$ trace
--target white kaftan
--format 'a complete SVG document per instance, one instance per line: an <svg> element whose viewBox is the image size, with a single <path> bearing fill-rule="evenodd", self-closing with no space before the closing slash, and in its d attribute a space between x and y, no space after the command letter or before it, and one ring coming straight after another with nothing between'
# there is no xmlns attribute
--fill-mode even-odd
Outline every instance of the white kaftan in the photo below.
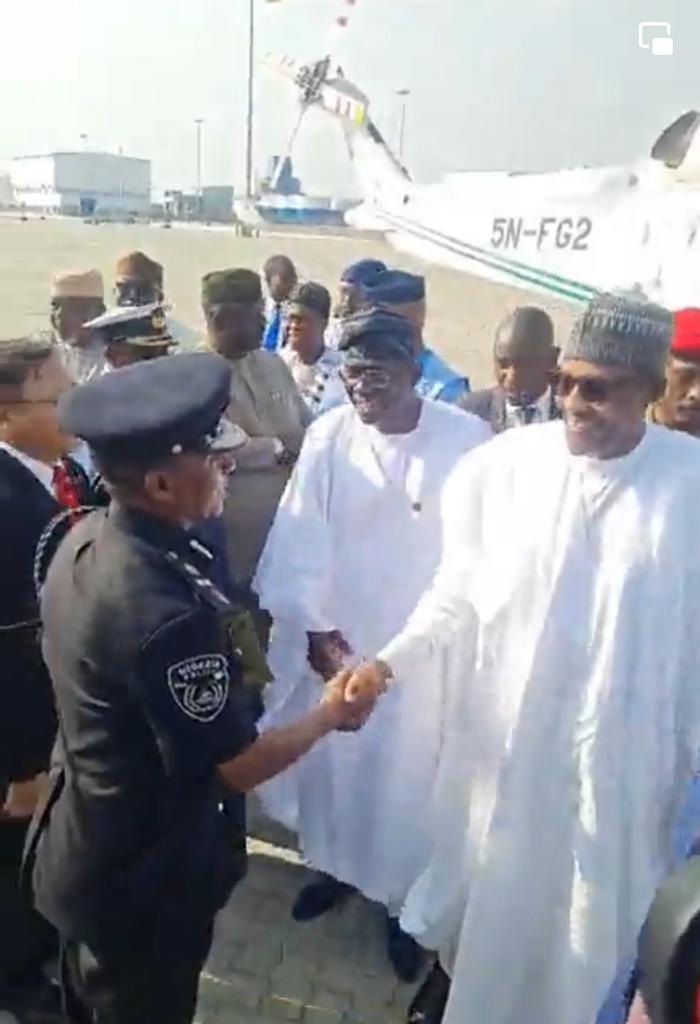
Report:
<svg viewBox="0 0 700 1024"><path fill-rule="evenodd" d="M700 636L700 442L651 425L638 448L621 459L598 461L569 454L562 422L508 432L460 463L444 491L444 557L437 578L401 634L380 652L401 679L406 667L427 663L454 640L446 696L446 735L436 787L435 845L430 865L410 893L401 923L429 947L441 949L454 980L444 1024L591 1024L619 966L630 956L655 889L672 861L672 826L697 759L700 730L698 655Z"/></svg>
<svg viewBox="0 0 700 1024"><path fill-rule="evenodd" d="M307 663L307 632L341 631L357 655L369 653L386 643L403 624L432 580L442 549L440 501L442 486L461 455L491 435L487 426L473 416L442 404L425 401L415 431L391 438L362 423L351 405L329 411L309 428L297 466L281 504L259 567L256 584L262 604L274 618L269 661L276 680L268 689L262 729L286 723L318 702L322 682ZM398 908L425 863L429 847L428 814L442 733L443 699L440 677L408 670L395 691L382 700L362 732L329 736L294 767L260 789L267 812L299 832L303 853L312 866L356 887L370 898Z"/></svg>

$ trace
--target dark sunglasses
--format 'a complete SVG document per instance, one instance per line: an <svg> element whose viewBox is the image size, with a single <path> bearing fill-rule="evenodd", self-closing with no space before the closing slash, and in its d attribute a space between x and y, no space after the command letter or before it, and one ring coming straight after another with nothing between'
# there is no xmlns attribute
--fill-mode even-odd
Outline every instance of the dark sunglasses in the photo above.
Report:
<svg viewBox="0 0 700 1024"><path fill-rule="evenodd" d="M612 380L597 377L575 376L568 374L559 374L556 384L557 393L560 398L569 397L576 389L583 401L591 404L602 405L608 403L621 394L634 388L638 382L635 377L628 377Z"/></svg>

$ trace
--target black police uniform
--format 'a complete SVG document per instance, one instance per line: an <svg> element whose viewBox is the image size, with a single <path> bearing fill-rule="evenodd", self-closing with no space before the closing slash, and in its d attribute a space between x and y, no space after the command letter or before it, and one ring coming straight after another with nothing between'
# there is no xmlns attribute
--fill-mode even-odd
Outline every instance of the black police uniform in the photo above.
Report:
<svg viewBox="0 0 700 1024"><path fill-rule="evenodd" d="M63 944L63 982L71 1018L78 1024L189 1024L194 1014L199 973L209 950L214 916L246 869L243 799L225 801L215 766L236 756L256 740L256 731L243 702L241 654L231 644L226 622L228 600L207 580L204 554L185 529L116 503L89 516L72 529L53 558L42 593L43 652L54 684L59 719L61 771L55 771L52 797L34 820L38 834L33 877L37 908L58 928ZM73 391L61 416L65 426L99 446L138 443L138 449L165 434L169 451L181 451L204 426L202 405L215 421L228 400L228 366L217 357L201 355L151 362L123 370ZM159 413L137 409L154 390L161 395ZM80 427L86 412L96 419L91 430Z"/></svg>

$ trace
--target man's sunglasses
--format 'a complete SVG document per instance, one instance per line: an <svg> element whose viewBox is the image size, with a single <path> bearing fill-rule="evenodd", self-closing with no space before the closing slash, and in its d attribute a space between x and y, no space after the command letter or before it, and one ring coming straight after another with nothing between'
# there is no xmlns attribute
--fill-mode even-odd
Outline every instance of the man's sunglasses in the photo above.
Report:
<svg viewBox="0 0 700 1024"><path fill-rule="evenodd" d="M351 386L357 384L361 381L366 385L377 388L385 388L391 385L393 377L390 371L382 368L372 367L357 367L345 366L340 371L341 378L346 385Z"/></svg>
<svg viewBox="0 0 700 1024"><path fill-rule="evenodd" d="M582 400L590 404L603 405L609 402L621 394L634 388L638 383L637 378L631 376L612 380L591 376L576 376L564 373L558 376L556 384L558 398L567 398L577 390Z"/></svg>

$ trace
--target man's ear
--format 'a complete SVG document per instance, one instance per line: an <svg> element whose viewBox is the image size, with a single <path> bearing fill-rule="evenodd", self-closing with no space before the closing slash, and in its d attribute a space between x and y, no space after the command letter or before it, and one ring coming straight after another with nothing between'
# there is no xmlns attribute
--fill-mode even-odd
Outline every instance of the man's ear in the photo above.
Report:
<svg viewBox="0 0 700 1024"><path fill-rule="evenodd" d="M421 377L421 371L420 367L418 363L414 362L411 368L411 378L413 387L416 386Z"/></svg>
<svg viewBox="0 0 700 1024"><path fill-rule="evenodd" d="M170 499L173 490L171 477L167 470L163 468L156 468L146 472L143 479L143 488L148 497L153 501L161 503Z"/></svg>

